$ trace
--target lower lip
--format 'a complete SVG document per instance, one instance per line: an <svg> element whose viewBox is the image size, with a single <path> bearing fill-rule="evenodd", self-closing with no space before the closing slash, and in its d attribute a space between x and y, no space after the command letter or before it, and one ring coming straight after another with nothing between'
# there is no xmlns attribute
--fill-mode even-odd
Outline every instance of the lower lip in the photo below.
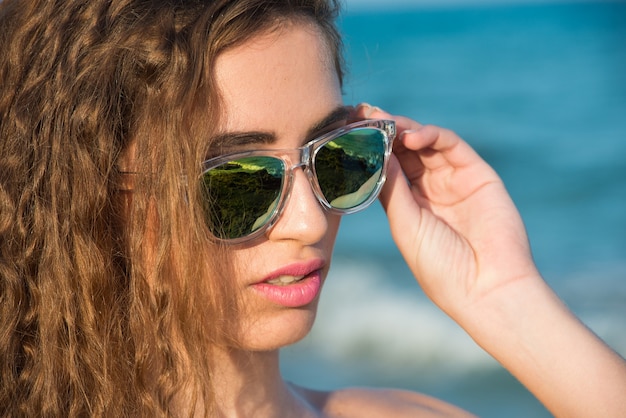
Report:
<svg viewBox="0 0 626 418"><path fill-rule="evenodd" d="M255 284L253 288L259 293L267 299L272 302L282 306L292 308L301 307L309 304L314 301L320 292L321 284L321 271L317 270L295 283L287 285L275 285L265 282Z"/></svg>

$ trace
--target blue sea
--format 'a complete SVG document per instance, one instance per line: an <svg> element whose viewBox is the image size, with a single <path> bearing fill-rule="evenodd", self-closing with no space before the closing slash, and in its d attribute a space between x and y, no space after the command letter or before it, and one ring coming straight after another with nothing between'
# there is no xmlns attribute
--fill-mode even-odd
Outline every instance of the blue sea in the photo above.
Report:
<svg viewBox="0 0 626 418"><path fill-rule="evenodd" d="M581 319L619 353L626 356L626 2L528 2L489 4L384 2L385 7L372 7L373 2L348 1L340 25L344 34L349 71L345 88L345 103L369 102L395 113L451 128L467 140L502 176L526 223L535 259L546 280ZM347 386L383 386L416 390L451 402L483 417L550 417L549 413L516 381L424 296L393 244L382 209L378 203L366 211L343 219L332 269L323 292L318 320L311 334L299 344L284 350L282 368L287 379L312 387L329 389Z"/></svg>

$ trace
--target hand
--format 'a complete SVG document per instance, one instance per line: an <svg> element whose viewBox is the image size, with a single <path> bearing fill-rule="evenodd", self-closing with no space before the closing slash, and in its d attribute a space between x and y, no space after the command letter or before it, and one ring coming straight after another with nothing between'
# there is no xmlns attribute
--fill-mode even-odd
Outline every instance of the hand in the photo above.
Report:
<svg viewBox="0 0 626 418"><path fill-rule="evenodd" d="M427 295L466 330L477 342L525 385L556 416L579 417L597 416L610 417L626 416L626 362L579 322L542 279L533 262L523 223L500 178L467 144L451 131L432 126L424 126L407 118L392 116L376 108L362 105L355 109L356 117L392 119L396 121L398 136L394 144L394 157L390 162L387 181L380 197L388 217L393 237L410 268Z"/></svg>
<svg viewBox="0 0 626 418"><path fill-rule="evenodd" d="M396 121L398 135L394 145L394 157L390 162L387 181L380 198L389 219L392 236L415 276L426 293L434 302L455 319L467 311L468 305L475 305L495 290L515 281L538 275L532 259L525 229L518 213L501 180L491 167L478 156L476 152L453 132L433 126L424 126L405 117L395 117L376 108L361 105L355 109L356 115L365 118L389 118Z"/></svg>

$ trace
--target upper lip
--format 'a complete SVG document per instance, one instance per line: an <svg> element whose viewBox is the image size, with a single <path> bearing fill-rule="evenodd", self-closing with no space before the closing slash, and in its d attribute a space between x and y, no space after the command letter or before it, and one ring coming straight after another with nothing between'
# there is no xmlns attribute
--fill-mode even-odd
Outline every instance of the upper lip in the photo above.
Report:
<svg viewBox="0 0 626 418"><path fill-rule="evenodd" d="M306 276L325 267L326 263L324 259L318 258L308 260L290 263L273 271L256 283L261 283L266 282L281 276L292 276L296 277L301 276Z"/></svg>

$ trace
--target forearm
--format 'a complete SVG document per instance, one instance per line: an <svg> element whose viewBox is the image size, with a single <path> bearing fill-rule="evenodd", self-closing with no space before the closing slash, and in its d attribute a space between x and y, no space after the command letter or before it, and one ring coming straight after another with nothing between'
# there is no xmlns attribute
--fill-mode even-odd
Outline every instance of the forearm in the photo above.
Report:
<svg viewBox="0 0 626 418"><path fill-rule="evenodd" d="M466 315L463 325L481 346L493 356L528 388L556 417L626 417L626 362L599 339L572 314L540 277L519 281L495 292L508 292L506 296L487 297Z"/></svg>

